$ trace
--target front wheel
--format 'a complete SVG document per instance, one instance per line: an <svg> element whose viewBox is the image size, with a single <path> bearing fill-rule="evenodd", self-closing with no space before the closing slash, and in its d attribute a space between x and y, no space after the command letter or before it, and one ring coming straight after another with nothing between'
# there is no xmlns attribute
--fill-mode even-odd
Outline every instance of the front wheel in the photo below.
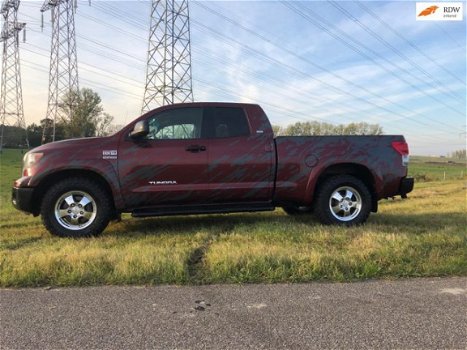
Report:
<svg viewBox="0 0 467 350"><path fill-rule="evenodd" d="M108 194L97 184L89 179L81 178L70 178L57 183L47 191L42 202L41 209L41 215L43 223L50 233L62 237L84 237L95 236L101 233L109 223L111 215L111 202Z"/></svg>
<svg viewBox="0 0 467 350"><path fill-rule="evenodd" d="M327 179L320 187L317 192L316 201L316 214L319 220L325 224L336 224L348 226L362 224L368 219L371 209L372 198L367 186L361 180L349 175L338 175Z"/></svg>

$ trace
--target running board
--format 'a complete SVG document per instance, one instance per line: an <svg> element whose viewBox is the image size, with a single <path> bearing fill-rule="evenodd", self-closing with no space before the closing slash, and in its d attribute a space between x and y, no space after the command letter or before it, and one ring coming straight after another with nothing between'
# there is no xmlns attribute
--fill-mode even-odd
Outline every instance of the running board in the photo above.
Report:
<svg viewBox="0 0 467 350"><path fill-rule="evenodd" d="M162 216L177 215L184 215L207 214L224 213L247 212L272 211L276 208L270 203L232 203L230 204L215 204L193 205L171 206L155 207L136 209L132 211L132 217L139 217Z"/></svg>

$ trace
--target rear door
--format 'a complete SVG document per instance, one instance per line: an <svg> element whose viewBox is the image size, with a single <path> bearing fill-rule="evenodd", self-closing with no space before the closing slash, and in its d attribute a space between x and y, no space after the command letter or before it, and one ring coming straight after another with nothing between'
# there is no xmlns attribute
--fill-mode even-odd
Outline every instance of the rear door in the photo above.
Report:
<svg viewBox="0 0 467 350"><path fill-rule="evenodd" d="M123 197L128 208L147 207L161 205L192 204L205 203L209 194L209 180L207 168L207 140L202 137L203 118L204 109L200 107L191 107L166 110L147 117L150 132L143 140L135 141L127 137L121 142L118 155L119 173Z"/></svg>
<svg viewBox="0 0 467 350"><path fill-rule="evenodd" d="M206 110L205 114L206 132L209 138L208 147L208 169L211 192L209 198L211 202L225 203L246 202L267 202L271 200L273 187L273 160L274 154L270 139L261 134L253 133L244 108L238 107L211 107Z"/></svg>

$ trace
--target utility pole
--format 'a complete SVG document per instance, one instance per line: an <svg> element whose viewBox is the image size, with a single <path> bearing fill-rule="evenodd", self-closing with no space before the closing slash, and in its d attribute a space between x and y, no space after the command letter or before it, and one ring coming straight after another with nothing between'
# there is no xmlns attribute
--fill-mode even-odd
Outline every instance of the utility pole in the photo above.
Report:
<svg viewBox="0 0 467 350"><path fill-rule="evenodd" d="M191 54L190 33L188 0L177 1L173 0L153 0L151 6L151 19L148 52L146 80L142 111L145 112L159 106L181 102L193 101L191 69Z"/></svg>
<svg viewBox="0 0 467 350"><path fill-rule="evenodd" d="M71 117L75 103L71 100L66 112L61 108L59 108L60 100L67 94L78 97L79 90L77 58L74 16L77 4L75 0L46 0L42 6L41 13L51 10L52 28L51 49L49 79L48 103L46 117L43 130L42 143L46 143L50 141L55 141L56 122L65 117Z"/></svg>
<svg viewBox="0 0 467 350"><path fill-rule="evenodd" d="M25 41L25 29L26 23L22 23L18 22L17 17L20 0L4 0L1 6L0 12L3 16L4 21L1 33L0 40L3 44L2 68L1 85L0 118L0 153L2 152L4 141L4 129L6 125L16 126L24 129L24 141L27 148L29 148L23 105L19 53L19 33L23 29L23 41Z"/></svg>

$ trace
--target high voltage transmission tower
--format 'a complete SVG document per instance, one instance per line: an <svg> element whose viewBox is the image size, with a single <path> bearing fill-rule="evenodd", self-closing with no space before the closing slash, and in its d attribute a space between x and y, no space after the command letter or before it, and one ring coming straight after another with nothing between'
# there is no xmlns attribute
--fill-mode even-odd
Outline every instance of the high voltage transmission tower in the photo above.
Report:
<svg viewBox="0 0 467 350"><path fill-rule="evenodd" d="M74 15L76 8L76 0L46 0L40 9L42 13L51 9L52 28L50 67L49 80L48 103L46 117L43 130L42 143L44 143L55 140L56 122L65 117L70 116L75 106L73 99L69 99L70 104L64 108L61 104L61 100L66 94L70 97L77 96L79 91L77 58Z"/></svg>
<svg viewBox="0 0 467 350"><path fill-rule="evenodd" d="M151 19L148 52L146 79L142 113L159 106L181 102L193 101L191 69L191 53L189 15L188 0L177 1L173 0L153 0L151 7Z"/></svg>
<svg viewBox="0 0 467 350"><path fill-rule="evenodd" d="M29 149L23 106L19 54L19 32L24 29L26 23L20 23L17 19L18 9L20 4L20 0L5 0L2 4L0 10L4 20L3 27L1 33L0 40L3 44L2 68L1 85L0 118L0 152L2 151L4 140L4 129L6 125L16 126L24 129L25 144ZM23 40L25 40L25 31L23 31Z"/></svg>

